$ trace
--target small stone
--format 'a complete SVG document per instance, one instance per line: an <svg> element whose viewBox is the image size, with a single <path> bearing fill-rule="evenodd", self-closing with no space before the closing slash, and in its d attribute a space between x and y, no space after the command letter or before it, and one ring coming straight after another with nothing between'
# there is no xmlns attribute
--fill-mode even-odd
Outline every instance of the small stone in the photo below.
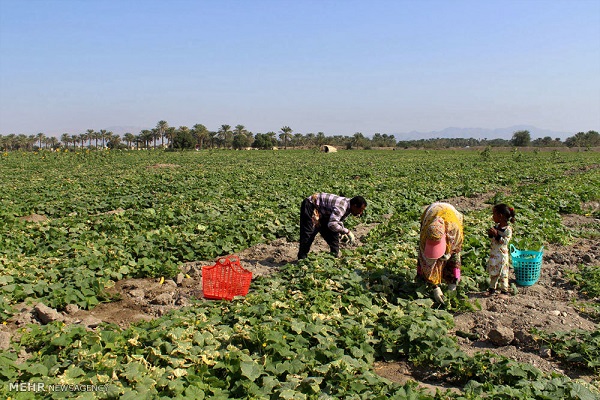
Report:
<svg viewBox="0 0 600 400"><path fill-rule="evenodd" d="M165 280L163 284L165 287L169 287L173 288L177 287L177 283L174 281L170 279L166 280Z"/></svg>
<svg viewBox="0 0 600 400"><path fill-rule="evenodd" d="M489 337L490 342L498 346L505 346L510 344L515 338L514 333L512 329L504 326L497 326L490 330L488 334L488 339Z"/></svg>
<svg viewBox="0 0 600 400"><path fill-rule="evenodd" d="M188 299L184 297L181 297L174 303L178 306L185 307L189 305L190 303Z"/></svg>
<svg viewBox="0 0 600 400"><path fill-rule="evenodd" d="M188 274L192 268L192 266L187 264L182 266L181 265L180 270L181 270L183 274Z"/></svg>
<svg viewBox="0 0 600 400"><path fill-rule="evenodd" d="M39 303L34 307L33 312L34 314L43 325L47 324L54 321L61 321L65 319L58 311L47 306L42 303Z"/></svg>
<svg viewBox="0 0 600 400"><path fill-rule="evenodd" d="M582 258L585 263L592 263L594 260L593 256L592 256L589 254L585 254Z"/></svg>
<svg viewBox="0 0 600 400"><path fill-rule="evenodd" d="M515 339L519 344L526 345L530 344L534 342L533 335L527 331L525 330L514 331Z"/></svg>
<svg viewBox="0 0 600 400"><path fill-rule="evenodd" d="M198 282L193 280L194 279L187 279L182 282L182 287L186 288L190 288L194 287L198 285Z"/></svg>
<svg viewBox="0 0 600 400"><path fill-rule="evenodd" d="M541 347L540 350L540 356L544 358L550 358L551 356L551 349L550 349L546 347Z"/></svg>
<svg viewBox="0 0 600 400"><path fill-rule="evenodd" d="M134 289L129 292L129 295L135 298L144 298L145 296L145 292L143 289L139 288L138 289Z"/></svg>
<svg viewBox="0 0 600 400"><path fill-rule="evenodd" d="M491 304L488 308L489 311L496 312L500 312L502 311L502 307L500 305L496 304Z"/></svg>
<svg viewBox="0 0 600 400"><path fill-rule="evenodd" d="M173 299L173 295L169 293L163 293L155 297L151 302L152 304L165 305L169 305L173 304L174 300Z"/></svg>
<svg viewBox="0 0 600 400"><path fill-rule="evenodd" d="M89 328L95 328L99 326L103 321L95 317L91 316L86 316L80 323L85 326Z"/></svg>
<svg viewBox="0 0 600 400"><path fill-rule="evenodd" d="M74 304L67 304L65 308L65 312L68 314L73 314L80 310L79 309L78 305Z"/></svg>
<svg viewBox="0 0 600 400"><path fill-rule="evenodd" d="M10 332L0 331L0 350L8 350L10 347L11 336Z"/></svg>

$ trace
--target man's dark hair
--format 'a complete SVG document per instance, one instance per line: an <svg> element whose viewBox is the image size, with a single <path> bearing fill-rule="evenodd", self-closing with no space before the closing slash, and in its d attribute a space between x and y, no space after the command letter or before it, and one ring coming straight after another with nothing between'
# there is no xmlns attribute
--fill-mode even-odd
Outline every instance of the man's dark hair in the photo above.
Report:
<svg viewBox="0 0 600 400"><path fill-rule="evenodd" d="M361 196L354 196L350 201L350 205L353 205L358 207L362 207L364 205L366 208L367 204L367 203L365 199Z"/></svg>

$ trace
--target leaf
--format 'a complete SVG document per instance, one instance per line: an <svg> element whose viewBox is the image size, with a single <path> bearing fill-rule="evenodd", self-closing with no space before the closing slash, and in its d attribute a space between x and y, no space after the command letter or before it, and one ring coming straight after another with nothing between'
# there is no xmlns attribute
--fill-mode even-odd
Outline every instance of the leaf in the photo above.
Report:
<svg viewBox="0 0 600 400"><path fill-rule="evenodd" d="M596 400L598 397L587 388L582 385L578 383L573 383L573 384L569 393L574 398L582 400Z"/></svg>
<svg viewBox="0 0 600 400"><path fill-rule="evenodd" d="M205 394L204 390L194 386L188 386L185 390L184 394L185 394L186 398L188 398L198 400L202 400L205 398Z"/></svg>
<svg viewBox="0 0 600 400"><path fill-rule="evenodd" d="M242 361L240 364L242 375L246 376L249 380L254 381L262 374L263 370L258 364L253 361Z"/></svg>
<svg viewBox="0 0 600 400"><path fill-rule="evenodd" d="M14 281L14 279L12 276L8 275L2 275L4 276L0 276L0 285L5 285Z"/></svg>
<svg viewBox="0 0 600 400"><path fill-rule="evenodd" d="M45 365L36 363L31 365L26 368L27 372L28 372L34 376L47 376L48 372L48 368Z"/></svg>

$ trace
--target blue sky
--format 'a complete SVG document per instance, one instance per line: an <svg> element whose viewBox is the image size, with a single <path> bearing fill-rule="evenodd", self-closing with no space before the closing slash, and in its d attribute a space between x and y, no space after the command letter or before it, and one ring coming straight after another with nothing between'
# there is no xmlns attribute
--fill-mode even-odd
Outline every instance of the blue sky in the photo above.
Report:
<svg viewBox="0 0 600 400"><path fill-rule="evenodd" d="M0 0L0 133L61 135L117 127L153 128L160 119L174 126L201 124L214 131L223 124L242 125L254 133L280 130L285 125L296 133L323 132L327 135L341 135L435 131L450 127L494 129L524 124L561 132L600 130L600 0L442 0L344 0L164 0Z"/></svg>

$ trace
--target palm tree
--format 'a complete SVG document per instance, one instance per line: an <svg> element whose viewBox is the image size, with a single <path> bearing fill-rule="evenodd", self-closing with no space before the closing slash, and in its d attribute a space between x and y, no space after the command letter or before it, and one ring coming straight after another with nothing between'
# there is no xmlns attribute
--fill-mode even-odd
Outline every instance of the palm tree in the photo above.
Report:
<svg viewBox="0 0 600 400"><path fill-rule="evenodd" d="M134 136L135 138L136 150L139 150L140 146L140 142L141 144L143 141L141 132L139 135Z"/></svg>
<svg viewBox="0 0 600 400"><path fill-rule="evenodd" d="M288 139L292 138L291 137L291 134L293 130L288 126L285 126L281 128L280 140L281 139L283 139L284 143L284 149L287 149L287 145Z"/></svg>
<svg viewBox="0 0 600 400"><path fill-rule="evenodd" d="M319 148L323 145L324 145L327 139L326 138L325 134L322 132L318 132L315 138L315 143Z"/></svg>
<svg viewBox="0 0 600 400"><path fill-rule="evenodd" d="M357 148L363 146L365 141L365 138L361 132L357 132L353 135L352 144Z"/></svg>
<svg viewBox="0 0 600 400"><path fill-rule="evenodd" d="M215 146L218 139L218 133L214 131L209 131L209 141L211 150Z"/></svg>
<svg viewBox="0 0 600 400"><path fill-rule="evenodd" d="M135 136L131 133L128 132L124 134L123 139L126 141L128 150L129 149L131 149L131 143L135 141Z"/></svg>
<svg viewBox="0 0 600 400"><path fill-rule="evenodd" d="M3 147L5 151L13 150L16 144L16 135L14 134L10 134L6 136L5 136L2 141L3 143Z"/></svg>
<svg viewBox="0 0 600 400"><path fill-rule="evenodd" d="M19 134L16 139L17 139L17 145L19 150L27 149L28 145L28 139L26 135L24 134Z"/></svg>
<svg viewBox="0 0 600 400"><path fill-rule="evenodd" d="M234 149L242 149L250 146L252 142L252 133L248 132L242 124L236 126L234 130L233 137L232 145Z"/></svg>
<svg viewBox="0 0 600 400"><path fill-rule="evenodd" d="M83 150L85 141L88 141L89 144L89 140L91 140L88 133L87 132L79 135L79 137L81 141L81 147Z"/></svg>
<svg viewBox="0 0 600 400"><path fill-rule="evenodd" d="M243 134L245 135L247 131L246 130L244 125L238 124L234 129L234 134L241 135L239 134Z"/></svg>
<svg viewBox="0 0 600 400"><path fill-rule="evenodd" d="M162 136L157 128L155 128L151 130L153 142L153 149L156 149L156 144L159 137L163 137Z"/></svg>
<svg viewBox="0 0 600 400"><path fill-rule="evenodd" d="M14 134L10 134L5 137L4 144L6 150L12 150L14 146L16 138L16 135Z"/></svg>
<svg viewBox="0 0 600 400"><path fill-rule="evenodd" d="M109 148L110 148L110 144L114 137L115 136L113 132L107 132L106 139L106 147Z"/></svg>
<svg viewBox="0 0 600 400"><path fill-rule="evenodd" d="M231 131L231 126L230 126L226 124L222 124L217 133L219 141L226 147L228 147L228 144L233 135Z"/></svg>
<svg viewBox="0 0 600 400"><path fill-rule="evenodd" d="M121 141L121 139L119 135L112 132L109 132L107 138L107 147L111 149L114 149L118 147Z"/></svg>
<svg viewBox="0 0 600 400"><path fill-rule="evenodd" d="M175 127L168 127L165 132L165 134L169 142L169 146L172 150L174 143L174 141L177 131Z"/></svg>
<svg viewBox="0 0 600 400"><path fill-rule="evenodd" d="M70 135L67 133L63 133L61 136L61 141L68 150L68 145L70 142Z"/></svg>
<svg viewBox="0 0 600 400"><path fill-rule="evenodd" d="M142 130L140 133L140 137L142 142L144 143L144 147L147 148L149 147L149 143L152 139L153 136L151 131L149 130Z"/></svg>
<svg viewBox="0 0 600 400"><path fill-rule="evenodd" d="M267 139L271 144L271 147L275 147L277 144L277 142L276 133L272 131L268 132L265 135Z"/></svg>
<svg viewBox="0 0 600 400"><path fill-rule="evenodd" d="M102 147L104 150L105 145L105 141L107 136L107 131L103 129L99 131L99 138L101 139L102 143Z"/></svg>
<svg viewBox="0 0 600 400"><path fill-rule="evenodd" d="M183 149L188 147L192 145L192 141L189 139L191 135L193 138L193 134L189 127L185 126L180 126L174 131L175 133L172 140L173 145L173 149L176 143L179 149Z"/></svg>
<svg viewBox="0 0 600 400"><path fill-rule="evenodd" d="M161 146L164 147L164 137L166 132L169 127L167 121L162 120L157 123L156 128L158 134L161 139Z"/></svg>
<svg viewBox="0 0 600 400"><path fill-rule="evenodd" d="M89 146L90 148L91 146L91 141L95 139L95 146L97 150L97 144L98 138L95 131L92 129L87 129L86 132L88 140Z"/></svg>
<svg viewBox="0 0 600 400"><path fill-rule="evenodd" d="M196 124L193 126L192 133L193 135L196 139L197 143L199 143L201 150L203 147L203 141L209 137L209 132L207 128L202 124Z"/></svg>
<svg viewBox="0 0 600 400"><path fill-rule="evenodd" d="M45 134L41 132L37 134L36 137L39 143L39 149L43 148L42 147L42 142L45 138Z"/></svg>
<svg viewBox="0 0 600 400"><path fill-rule="evenodd" d="M46 139L47 146L49 145L51 149L55 149L58 143L58 139L56 137L52 136L52 137L47 138L47 141Z"/></svg>
<svg viewBox="0 0 600 400"><path fill-rule="evenodd" d="M297 133L293 135L292 142L291 142L293 147L297 146L295 145L302 146L304 138L304 137L301 133Z"/></svg>
<svg viewBox="0 0 600 400"><path fill-rule="evenodd" d="M78 138L80 143L81 143L81 149L83 149L83 145L87 139L87 135L85 133L81 133L76 137Z"/></svg>

